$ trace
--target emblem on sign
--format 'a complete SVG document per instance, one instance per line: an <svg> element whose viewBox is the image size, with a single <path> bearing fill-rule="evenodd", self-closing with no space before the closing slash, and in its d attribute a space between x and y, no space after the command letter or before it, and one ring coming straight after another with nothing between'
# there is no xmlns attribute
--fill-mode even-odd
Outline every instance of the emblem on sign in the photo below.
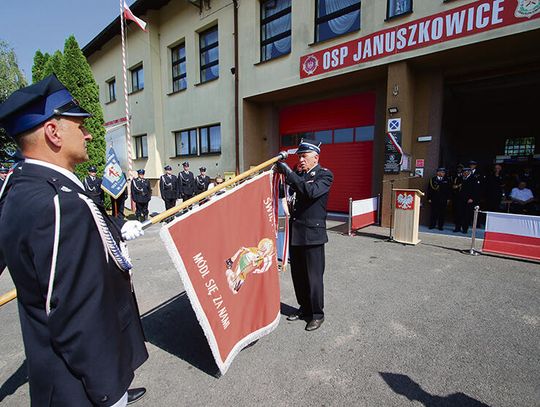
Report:
<svg viewBox="0 0 540 407"><path fill-rule="evenodd" d="M540 0L517 0L518 4L515 12L515 16L519 18L525 17L530 18L536 14L540 12Z"/></svg>
<svg viewBox="0 0 540 407"><path fill-rule="evenodd" d="M401 131L401 118L396 118L392 119L389 119L388 122L388 131Z"/></svg>
<svg viewBox="0 0 540 407"><path fill-rule="evenodd" d="M410 210L414 209L414 198L413 194L406 192L402 191L396 194L396 208L399 209L406 210Z"/></svg>
<svg viewBox="0 0 540 407"><path fill-rule="evenodd" d="M309 75L312 75L317 69L319 65L319 61L318 60L315 56L311 55L305 59L305 60L302 67L305 73Z"/></svg>

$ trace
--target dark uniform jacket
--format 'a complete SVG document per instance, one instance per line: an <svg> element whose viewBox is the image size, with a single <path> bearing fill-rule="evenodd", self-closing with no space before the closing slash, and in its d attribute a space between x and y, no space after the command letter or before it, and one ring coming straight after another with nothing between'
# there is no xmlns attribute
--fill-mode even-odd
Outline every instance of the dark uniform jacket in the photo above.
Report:
<svg viewBox="0 0 540 407"><path fill-rule="evenodd" d="M462 179L461 189L458 194L460 200L465 201L465 202L472 198L473 203L478 203L481 197L481 181L477 178L472 175L470 175L467 179L463 178Z"/></svg>
<svg viewBox="0 0 540 407"><path fill-rule="evenodd" d="M133 201L139 203L148 203L151 199L152 192L149 181L145 179L137 177L132 180L131 185L131 193Z"/></svg>
<svg viewBox="0 0 540 407"><path fill-rule="evenodd" d="M325 244L328 240L326 229L327 205L329 191L333 180L333 175L331 171L318 165L305 174L294 172L289 173L286 178L286 182L290 187L289 194L294 193L291 210L290 223L290 245L295 246L316 245Z"/></svg>
<svg viewBox="0 0 540 407"><path fill-rule="evenodd" d="M210 177L206 175L205 176L199 175L196 178L196 193L199 194L207 190L210 183Z"/></svg>
<svg viewBox="0 0 540 407"><path fill-rule="evenodd" d="M195 183L195 179L193 173L189 171L188 173L181 171L178 176L179 193L179 197L186 197L184 196L190 197L194 196L196 188Z"/></svg>
<svg viewBox="0 0 540 407"><path fill-rule="evenodd" d="M433 203L442 203L446 204L446 201L450 199L451 189L450 181L447 177L443 177L440 181L437 175L431 178L428 188L427 194L427 198Z"/></svg>
<svg viewBox="0 0 540 407"><path fill-rule="evenodd" d="M91 178L93 177L88 176L84 178L83 184L88 195L93 199L95 203L102 205L104 201L104 192L101 188L102 179L98 177Z"/></svg>
<svg viewBox="0 0 540 407"><path fill-rule="evenodd" d="M98 212L116 243L120 242L120 231L111 221L103 209L94 204L79 185L59 172L41 165L25 163L14 179L0 217L0 250L5 258L17 290L19 313L28 366L30 393L33 406L108 406L118 401L127 390L134 376L134 372L148 357L144 342L140 318L131 288L129 273L120 269L113 260L112 256L105 253L105 244L101 237L90 205Z"/></svg>
<svg viewBox="0 0 540 407"><path fill-rule="evenodd" d="M163 174L160 178L160 193L162 198L168 200L176 200L178 196L178 187L177 176L170 174Z"/></svg>

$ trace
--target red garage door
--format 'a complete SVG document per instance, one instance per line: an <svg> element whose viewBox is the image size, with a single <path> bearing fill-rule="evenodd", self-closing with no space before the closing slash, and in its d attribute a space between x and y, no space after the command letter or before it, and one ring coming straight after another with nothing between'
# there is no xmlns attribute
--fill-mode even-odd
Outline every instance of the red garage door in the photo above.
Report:
<svg viewBox="0 0 540 407"><path fill-rule="evenodd" d="M321 165L330 169L334 175L334 181L329 198L328 211L348 212L348 201L350 197L354 199L370 198L372 191L373 144L375 117L375 93L364 93L336 99L331 99L286 107L280 111L280 142L282 150L295 148L303 137L322 141L320 161ZM291 157L287 160L292 166L296 161L295 157Z"/></svg>

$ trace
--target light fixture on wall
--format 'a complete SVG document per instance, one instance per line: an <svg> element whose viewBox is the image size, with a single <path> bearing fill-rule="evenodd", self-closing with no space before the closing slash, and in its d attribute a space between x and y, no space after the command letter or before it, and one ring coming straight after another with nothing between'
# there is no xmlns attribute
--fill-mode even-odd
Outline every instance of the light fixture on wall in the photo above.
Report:
<svg viewBox="0 0 540 407"><path fill-rule="evenodd" d="M388 109L388 113L392 115L398 113L399 111L400 110L396 107L389 107Z"/></svg>
<svg viewBox="0 0 540 407"><path fill-rule="evenodd" d="M399 93L399 86L398 84L394 84L392 90L392 92L393 96L397 96Z"/></svg>

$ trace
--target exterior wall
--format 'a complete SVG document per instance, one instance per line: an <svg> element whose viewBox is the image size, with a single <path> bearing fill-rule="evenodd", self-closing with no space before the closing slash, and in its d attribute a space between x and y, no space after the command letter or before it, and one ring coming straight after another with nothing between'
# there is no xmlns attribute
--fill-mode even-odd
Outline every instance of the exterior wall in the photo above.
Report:
<svg viewBox="0 0 540 407"><path fill-rule="evenodd" d="M238 57L237 75L239 80L240 134L239 157L241 171L261 162L276 154L279 148L279 111L285 106L369 91L376 92L376 129L373 151L373 195L383 192L383 223L388 225L389 215L390 180L394 179L394 187L426 189L427 180L439 163L445 77L451 73L467 73L475 66L500 66L504 69L516 61L517 51L512 54L512 38L525 35L530 48L538 48L540 22L539 18L524 19L518 24L494 29L340 68L301 79L301 59L306 57L389 28L411 23L422 18L457 8L478 5L478 1L415 0L413 13L385 21L387 1L362 1L361 30L314 44L315 0L292 1L291 53L268 61L261 62L260 40L260 0L239 1ZM210 176L235 169L235 112L234 75L229 71L234 65L234 44L233 3L229 0L211 0L211 9L202 11L184 1L171 1L161 8L139 16L149 22L147 34L131 23L128 32L128 67L144 62L145 89L129 96L132 118L132 135L148 134L149 159L135 161L135 168L146 167L148 178L157 178L165 164L171 164L176 171L185 159L189 160L194 174L199 166L206 166ZM383 175L384 144L389 107L399 107L399 113L393 116L402 118L402 142L404 150L415 158L426 159L424 179L405 179L409 174ZM114 76L117 83L117 101L104 106L106 122L124 116L120 40L118 34L88 58L100 89L102 100L107 101L106 81ZM221 154L176 158L173 132L221 123ZM219 79L207 83L199 84L199 32L216 24L219 32ZM171 61L170 48L182 42L186 44L187 89L172 94ZM501 8L515 8L518 0L494 0L489 4ZM419 143L416 138L421 135L432 135L431 143ZM533 62L538 61L538 55L529 57Z"/></svg>

